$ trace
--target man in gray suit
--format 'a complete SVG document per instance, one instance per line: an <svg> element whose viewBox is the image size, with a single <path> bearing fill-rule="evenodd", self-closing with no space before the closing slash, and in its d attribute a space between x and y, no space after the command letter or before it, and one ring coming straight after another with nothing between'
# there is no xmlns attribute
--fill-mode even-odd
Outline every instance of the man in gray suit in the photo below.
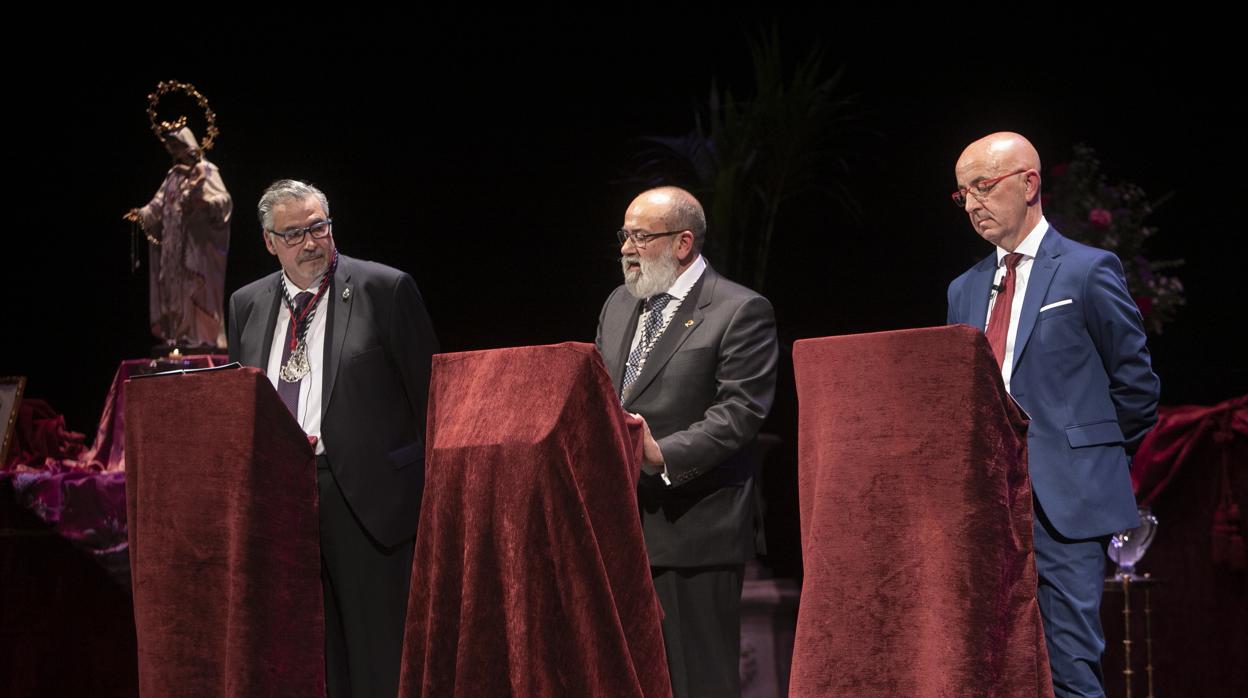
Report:
<svg viewBox="0 0 1248 698"><path fill-rule="evenodd" d="M756 522L753 464L746 451L772 406L778 353L773 308L764 297L717 274L700 254L707 228L702 207L690 193L673 186L643 192L628 208L619 236L625 282L610 295L601 312L596 342L625 409L645 419L643 470L638 486L639 505L654 584L665 614L662 631L675 696L726 696L739 694L740 597L744 563L753 557Z"/></svg>
<svg viewBox="0 0 1248 698"><path fill-rule="evenodd" d="M425 414L432 353L437 352L437 342L417 286L410 275L387 266L337 254L327 198L318 188L295 180L282 180L267 188L258 206L264 244L282 268L234 292L229 305L229 349L232 360L263 369L315 447L326 630L327 685L329 696L394 696L398 690L406 601L423 485Z"/></svg>

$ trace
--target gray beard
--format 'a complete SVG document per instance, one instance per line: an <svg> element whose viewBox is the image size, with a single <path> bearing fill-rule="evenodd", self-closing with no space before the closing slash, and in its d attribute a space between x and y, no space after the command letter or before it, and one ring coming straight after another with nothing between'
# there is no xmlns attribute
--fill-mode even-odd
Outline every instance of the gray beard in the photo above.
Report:
<svg viewBox="0 0 1248 698"><path fill-rule="evenodd" d="M639 299L644 299L669 290L679 276L679 264L673 250L669 247L658 259L652 262L642 258L638 255L628 255L621 257L625 284L630 294ZM627 264L631 261L640 261L640 269L630 271Z"/></svg>

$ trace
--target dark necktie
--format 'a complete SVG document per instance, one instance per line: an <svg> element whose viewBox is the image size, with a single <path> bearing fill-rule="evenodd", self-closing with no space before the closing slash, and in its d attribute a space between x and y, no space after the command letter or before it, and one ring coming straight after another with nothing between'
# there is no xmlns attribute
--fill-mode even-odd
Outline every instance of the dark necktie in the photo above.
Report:
<svg viewBox="0 0 1248 698"><path fill-rule="evenodd" d="M1016 266L1023 258L1022 253L1009 253L1004 258L1006 271L1004 276L990 315L985 333L998 363L999 367L1003 366L1006 344L1009 330L1016 280Z"/></svg>
<svg viewBox="0 0 1248 698"><path fill-rule="evenodd" d="M283 352L279 369L289 360L292 353L292 346L291 337L297 337L296 318L303 313L309 303L315 295L307 290L296 295L293 300L295 310L289 320L287 332L283 339ZM302 380L292 383L278 378L278 389L279 395L297 421L298 417L298 402Z"/></svg>
<svg viewBox="0 0 1248 698"><path fill-rule="evenodd" d="M653 344L656 340L663 323L663 310L674 297L666 293L659 293L647 300L647 316L643 331L642 337L638 344L630 353L627 361L626 368L620 393L623 398L640 373L641 367Z"/></svg>

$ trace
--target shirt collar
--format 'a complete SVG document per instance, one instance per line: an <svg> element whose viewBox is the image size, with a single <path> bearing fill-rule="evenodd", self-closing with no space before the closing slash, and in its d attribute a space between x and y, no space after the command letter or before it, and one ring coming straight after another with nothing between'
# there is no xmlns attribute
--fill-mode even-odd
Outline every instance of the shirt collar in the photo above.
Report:
<svg viewBox="0 0 1248 698"><path fill-rule="evenodd" d="M1042 215L1039 221L1016 248L1014 252L1022 254L1025 259L1034 259L1037 255L1041 243L1048 226L1046 218ZM1004 257L1011 252L997 246L997 267L1003 266Z"/></svg>
<svg viewBox="0 0 1248 698"><path fill-rule="evenodd" d="M282 282L288 296L293 299L298 293L311 290L311 288L305 289L301 288L291 280L284 270L282 273Z"/></svg>
<svg viewBox="0 0 1248 698"><path fill-rule="evenodd" d="M685 271L680 274L672 285L666 292L678 300L684 300L692 288L699 279L708 265L704 258L699 254L693 263Z"/></svg>

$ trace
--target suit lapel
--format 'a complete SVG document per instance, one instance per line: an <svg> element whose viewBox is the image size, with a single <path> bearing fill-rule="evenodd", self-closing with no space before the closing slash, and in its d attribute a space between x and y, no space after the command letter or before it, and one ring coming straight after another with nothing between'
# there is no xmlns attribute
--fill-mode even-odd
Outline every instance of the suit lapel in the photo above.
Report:
<svg viewBox="0 0 1248 698"><path fill-rule="evenodd" d="M632 339L635 335L643 303L642 299L637 299L630 305L626 302L620 305L625 308L631 308L624 324L624 330L621 343L612 369L611 376L615 386L621 386L626 368L628 356L631 350ZM629 294L625 298L632 298Z"/></svg>
<svg viewBox="0 0 1248 698"><path fill-rule="evenodd" d="M626 408L646 389L692 333L701 324L704 314L704 308L710 304L713 297L717 276L708 265L699 279L690 290L685 301L680 305L666 329L657 341L647 357L641 372L632 386L624 404ZM628 334L630 346L632 333ZM634 332L636 320L633 320Z"/></svg>
<svg viewBox="0 0 1248 698"><path fill-rule="evenodd" d="M278 313L282 304L281 299L276 289L281 271L269 277L269 283L264 284L253 300L249 322L243 331L240 343L246 350L239 355L241 363L246 366L256 367L267 372Z"/></svg>
<svg viewBox="0 0 1248 698"><path fill-rule="evenodd" d="M353 308L351 276L351 260L340 254L333 280L324 300L326 307L326 342L324 360L325 370L322 399L322 414L325 414L332 398L332 394L341 360Z"/></svg>
<svg viewBox="0 0 1248 698"><path fill-rule="evenodd" d="M1042 305L1048 289L1060 264L1061 245L1062 239L1051 226L1047 230L1032 266L1020 315L1014 345L1013 371L1017 371L1022 355L1038 319L1039 309Z"/></svg>
<svg viewBox="0 0 1248 698"><path fill-rule="evenodd" d="M992 283L997 269L997 258L995 252L976 266L976 272L970 280L969 289L969 322L965 323L983 331L985 330L988 310L988 305L991 294Z"/></svg>

